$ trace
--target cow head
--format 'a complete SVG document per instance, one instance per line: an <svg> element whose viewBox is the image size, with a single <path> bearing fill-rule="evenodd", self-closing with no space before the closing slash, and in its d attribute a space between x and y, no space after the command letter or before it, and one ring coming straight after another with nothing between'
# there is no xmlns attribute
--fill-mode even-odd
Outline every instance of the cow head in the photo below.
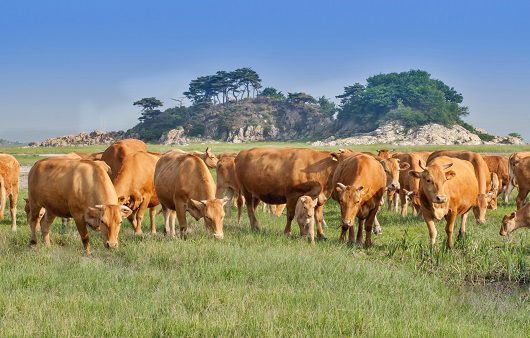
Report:
<svg viewBox="0 0 530 338"><path fill-rule="evenodd" d="M498 195L500 182L499 181L498 175L495 173L491 173L491 190L486 194L486 198L488 203L488 208L494 210L496 210L498 206Z"/></svg>
<svg viewBox="0 0 530 338"><path fill-rule="evenodd" d="M93 207L89 207L85 213L85 220L93 229L98 229L102 232L104 239L106 248L118 248L118 236L120 229L122 219L127 217L133 212L127 206L121 205L97 205Z"/></svg>
<svg viewBox="0 0 530 338"><path fill-rule="evenodd" d="M383 150L376 150L378 154L378 156L384 159L386 159L390 158L395 150L396 149L391 150L385 149L381 149Z"/></svg>
<svg viewBox="0 0 530 338"><path fill-rule="evenodd" d="M341 183L337 183L336 190L338 194L338 200L340 205L341 211L341 217L343 225L352 226L358 211L365 196L370 190L370 188L365 188L362 186L347 186Z"/></svg>
<svg viewBox="0 0 530 338"><path fill-rule="evenodd" d="M210 147L207 147L204 153L203 160L208 167L210 168L214 168L217 166L218 160L218 159L215 154L211 151Z"/></svg>
<svg viewBox="0 0 530 338"><path fill-rule="evenodd" d="M224 209L224 205L228 202L229 198L225 196L223 199L219 199L215 198L207 200L198 201L191 198L188 204L188 210L192 216L196 219L204 218L205 226L211 230L213 234L216 239L224 239L223 228L223 221L225 214Z"/></svg>
<svg viewBox="0 0 530 338"><path fill-rule="evenodd" d="M384 169L387 177L387 187L389 191L396 191L400 189L399 176L400 171L409 169L410 165L407 163L400 163L400 160L395 158L389 158L380 160L380 162Z"/></svg>
<svg viewBox="0 0 530 338"><path fill-rule="evenodd" d="M428 167L424 167L421 161L418 162L423 171L422 172L416 171L410 171L409 174L414 177L420 179L420 189L432 203L441 204L448 202L448 196L445 190L445 183L453 178L456 174L453 170L443 171L454 165L451 163L443 165L433 164Z"/></svg>

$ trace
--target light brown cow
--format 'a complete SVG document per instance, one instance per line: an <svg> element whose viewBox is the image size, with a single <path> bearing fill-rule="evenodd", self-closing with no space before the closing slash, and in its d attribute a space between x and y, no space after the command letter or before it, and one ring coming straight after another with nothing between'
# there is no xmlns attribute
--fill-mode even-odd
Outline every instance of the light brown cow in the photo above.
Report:
<svg viewBox="0 0 530 338"><path fill-rule="evenodd" d="M101 160L102 158L103 152L92 153L78 152L73 152L68 154L74 154L78 156L82 159L89 160Z"/></svg>
<svg viewBox="0 0 530 338"><path fill-rule="evenodd" d="M296 205L295 212L295 218L300 228L300 232L301 236L309 236L310 242L314 244L315 242L314 236L315 218L315 208L318 203L318 199L313 199L309 196L304 195L299 198Z"/></svg>
<svg viewBox="0 0 530 338"><path fill-rule="evenodd" d="M123 161L126 155L134 153L140 151L147 152L146 144L143 141L135 139L126 139L114 143L107 148L101 155L101 160L105 162L111 168L110 176L113 182L120 169Z"/></svg>
<svg viewBox="0 0 530 338"><path fill-rule="evenodd" d="M406 163L410 166L400 172L399 180L400 184L399 196L401 203L401 210L400 212L403 217L407 216L409 200L410 200L413 212L413 215L418 215L420 212L419 187L419 180L408 173L411 171L419 171L422 169L419 165L421 157L413 153L402 153L394 156L400 160L404 164Z"/></svg>
<svg viewBox="0 0 530 338"><path fill-rule="evenodd" d="M498 179L498 194L503 193L505 202L510 179L509 176L509 162L508 158L503 156L489 155L482 155L483 158L487 165L490 172L496 174ZM497 205L497 195L495 201L489 205L493 208L494 206L491 204L495 204L495 209Z"/></svg>
<svg viewBox="0 0 530 338"><path fill-rule="evenodd" d="M491 175L486 163L480 154L468 151L457 151L441 150L433 153L429 156L427 164L428 164L434 159L441 156L446 156L454 158L457 158L468 161L473 165L479 188L479 192L477 196L477 203L473 210L477 224L485 224L486 220L486 212L488 205L495 194L491 189Z"/></svg>
<svg viewBox="0 0 530 338"><path fill-rule="evenodd" d="M155 219L156 214L155 209L159 204L154 185L154 175L156 164L160 156L140 151L135 153L126 155L123 160L119 171L113 182L118 198L119 204L127 206L133 211L129 218L136 234L142 234L141 226L144 214L149 207L150 211L151 234L156 234Z"/></svg>
<svg viewBox="0 0 530 338"><path fill-rule="evenodd" d="M378 156L383 159L388 159L392 157L395 153L395 150L391 150L383 149L381 150L377 150Z"/></svg>
<svg viewBox="0 0 530 338"><path fill-rule="evenodd" d="M270 204L286 204L287 214L287 222L284 230L285 234L291 234L291 224L295 214L296 204L300 196L307 195L314 199L318 197L318 204L315 211L317 219L317 236L322 239L326 238L322 229L323 205L332 193L332 175L338 163L337 158L331 156L332 152L319 151L302 148L254 148L241 151L236 158L236 175L239 186L246 200L247 211L252 229L260 230L259 224L255 215L256 209L260 200ZM338 154L338 156L348 156Z"/></svg>
<svg viewBox="0 0 530 338"><path fill-rule="evenodd" d="M361 154L342 159L337 167L332 180L335 190L332 197L339 202L341 213L342 232L339 239L344 240L347 231L349 231L349 241L354 243L354 223L356 217L358 221L357 243L362 245L362 239L363 225L366 233L365 246L371 246L371 236L372 228L384 194L386 189L387 180L387 176L380 162L376 160L373 156Z"/></svg>
<svg viewBox="0 0 530 338"><path fill-rule="evenodd" d="M509 160L509 180L508 187L506 191L505 200L506 205L513 190L518 184L516 180L515 173L515 169L519 163L520 160L522 159L530 156L530 152L517 152L510 155Z"/></svg>
<svg viewBox="0 0 530 338"><path fill-rule="evenodd" d="M420 179L420 184L419 191L422 215L428 227L431 245L435 244L437 233L434 222L436 220L446 219L447 247L453 248L453 242L452 235L456 218L461 214L462 220L459 232L460 236L464 235L466 223L469 211L478 205L477 196L479 192L479 186L473 165L468 161L452 157L442 156L438 156L430 161L428 167L422 167L423 171L410 171L410 174Z"/></svg>
<svg viewBox="0 0 530 338"><path fill-rule="evenodd" d="M165 215L165 228L166 234L175 235L175 211L179 222L181 236L185 236L187 232L186 210L197 220L204 217L205 226L212 231L216 239L223 239L223 219L225 214L223 208L228 200L225 196L223 200L216 198L216 185L206 165L202 159L192 154L181 154L174 152L170 152L163 155L156 165L154 182L156 192L160 202L166 210Z"/></svg>
<svg viewBox="0 0 530 338"><path fill-rule="evenodd" d="M16 215L16 211L19 189L20 166L17 160L11 155L3 153L0 153L0 221L4 218L5 209L7 201L9 198L10 205L11 227L12 231L17 231Z"/></svg>
<svg viewBox="0 0 530 338"><path fill-rule="evenodd" d="M521 208L514 212L509 215L504 216L502 222L499 234L502 236L506 236L513 231L519 228L530 228L530 203L527 203Z"/></svg>
<svg viewBox="0 0 530 338"><path fill-rule="evenodd" d="M231 217L231 204L233 203L233 199L236 198L236 206L238 210L238 223L240 219L244 202L244 198L240 192L237 182L235 171L235 158L238 154L221 154L216 166L217 180L216 198L222 198L225 191L226 191L228 197L227 210L227 217Z"/></svg>
<svg viewBox="0 0 530 338"><path fill-rule="evenodd" d="M29 221L32 232L30 244L36 244L36 231L37 221L42 214L42 207L46 210L44 222L40 224L43 240L46 245L50 245L49 233L51 224L56 217L73 217L82 240L83 245L87 253L90 254L89 239L87 224L96 230L102 230L106 247L114 248L118 247L118 236L122 219L132 213L129 208L119 205L117 196L113 185L107 173L108 166L100 161L94 161L70 159L58 159L50 158L36 162L30 171L28 179Z"/></svg>
<svg viewBox="0 0 530 338"><path fill-rule="evenodd" d="M530 157L519 158L518 160L513 168L515 181L517 182L518 186L518 193L516 199L517 209L521 209L525 203L527 195L530 191Z"/></svg>

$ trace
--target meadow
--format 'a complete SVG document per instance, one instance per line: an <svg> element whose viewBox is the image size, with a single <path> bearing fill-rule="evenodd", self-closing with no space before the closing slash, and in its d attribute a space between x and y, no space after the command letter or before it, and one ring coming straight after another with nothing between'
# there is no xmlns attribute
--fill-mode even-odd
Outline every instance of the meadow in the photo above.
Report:
<svg viewBox="0 0 530 338"><path fill-rule="evenodd" d="M20 195L17 216L19 227L16 233L11 232L8 218L0 222L0 336L176 336L430 336L488 336L521 337L530 336L530 230L521 229L506 237L498 236L502 216L515 210L514 201L488 212L486 225L478 225L469 217L466 237L456 241L454 250L445 249L444 222L437 222L438 238L435 248L428 246L428 231L422 219L411 215L404 218L384 207L378 215L384 232L373 237L374 246L368 249L339 242L339 209L337 203L329 201L325 207L327 241L319 241L313 246L299 237L296 225L290 238L283 234L285 214L278 218L260 210L258 217L264 230L252 232L245 211L239 224L233 211L231 218L224 218L224 241L215 241L202 224L189 218L192 232L186 239L164 237L162 216L157 216L157 234L134 235L129 223L124 221L120 235L120 248L112 251L104 248L100 234L91 231L92 256L85 256L75 225L63 227L57 219L52 226L52 247L43 247L41 240L35 248L29 248L29 232L23 207L24 188ZM44 154L103 150L104 146L91 147L37 148L1 148L0 151L12 153L25 165L30 165ZM443 147L504 154L528 149L528 146ZM261 143L232 144L210 144L215 153L265 145ZM401 151L434 150L441 147L395 147ZM359 150L370 152L390 145L354 147ZM149 144L150 151L165 151L172 147ZM273 146L309 146L304 143L277 143ZM207 146L201 144L180 148L203 150ZM144 219L144 233L148 228L148 220Z"/></svg>

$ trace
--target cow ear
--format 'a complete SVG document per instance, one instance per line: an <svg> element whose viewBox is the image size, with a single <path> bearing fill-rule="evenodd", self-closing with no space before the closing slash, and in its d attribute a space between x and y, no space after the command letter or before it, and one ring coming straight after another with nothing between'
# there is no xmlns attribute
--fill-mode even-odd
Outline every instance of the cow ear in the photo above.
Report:
<svg viewBox="0 0 530 338"><path fill-rule="evenodd" d="M190 208L190 213L197 219L201 218L203 216L206 205L205 201L198 201L190 198L190 202L188 204L189 210Z"/></svg>
<svg viewBox="0 0 530 338"><path fill-rule="evenodd" d="M94 227L99 227L103 211L104 206L102 205L97 205L94 207L89 207L85 213L85 221L90 225Z"/></svg>
<svg viewBox="0 0 530 338"><path fill-rule="evenodd" d="M125 198L124 196L120 196L119 198L118 196L118 204L125 204Z"/></svg>
<svg viewBox="0 0 530 338"><path fill-rule="evenodd" d="M405 162L404 163L400 163L400 170L404 171L405 170L409 169L410 168L410 164Z"/></svg>
<svg viewBox="0 0 530 338"><path fill-rule="evenodd" d="M421 178L421 174L420 172L411 170L410 172L409 170L409 175L415 178Z"/></svg>
<svg viewBox="0 0 530 338"><path fill-rule="evenodd" d="M508 219L514 219L516 216L516 212L512 212L508 217L510 218Z"/></svg>
<svg viewBox="0 0 530 338"><path fill-rule="evenodd" d="M450 180L456 176L456 175L455 171L451 170L445 173L446 180Z"/></svg>
<svg viewBox="0 0 530 338"><path fill-rule="evenodd" d="M330 155L332 160L335 161L339 161L339 155L336 153L331 153Z"/></svg>

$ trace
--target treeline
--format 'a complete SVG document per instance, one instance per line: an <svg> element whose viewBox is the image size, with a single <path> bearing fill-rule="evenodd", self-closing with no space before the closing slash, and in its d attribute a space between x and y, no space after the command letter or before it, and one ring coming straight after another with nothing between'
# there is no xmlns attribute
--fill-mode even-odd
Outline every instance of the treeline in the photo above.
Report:
<svg viewBox="0 0 530 338"><path fill-rule="evenodd" d="M474 132L474 128L461 119L470 113L467 107L462 105L463 95L440 80L433 79L427 71L413 70L397 73L381 74L369 77L365 85L358 83L344 87L344 92L336 97L341 102L337 107L333 101L323 97L317 98L302 92L284 93L273 87L262 88L262 81L258 73L250 68L240 68L233 71L219 71L211 75L200 76L189 83L189 89L182 94L193 103L188 107L181 105L161 111L163 103L154 97L144 98L133 103L142 108L140 119L142 126L136 129L157 129L144 132L145 136L154 137L177 126L183 126L190 134L197 134L202 128L195 124L202 120L200 116L213 106L220 105L224 106L247 103L261 103L265 102L310 108L313 115L317 111L327 116L333 116L334 124L334 133L349 133L357 131L370 131L376 128L382 123L389 120L399 120L408 128L432 123L436 123L448 126L459 124Z"/></svg>

